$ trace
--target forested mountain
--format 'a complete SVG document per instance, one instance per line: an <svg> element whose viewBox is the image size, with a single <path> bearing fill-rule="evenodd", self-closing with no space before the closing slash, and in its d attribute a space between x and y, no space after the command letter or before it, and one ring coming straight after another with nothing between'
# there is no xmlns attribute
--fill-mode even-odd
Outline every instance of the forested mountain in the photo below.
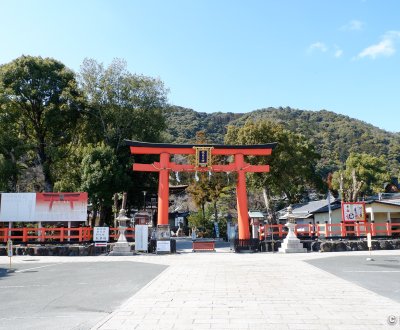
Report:
<svg viewBox="0 0 400 330"><path fill-rule="evenodd" d="M173 106L166 109L164 113L167 125L166 135L166 139L175 143L184 143L193 142L197 131L205 131L208 140L213 143L223 143L225 132L226 134L226 126L243 116L243 114L229 113L223 113L219 112L215 113L211 113L197 112L191 109L175 106Z"/></svg>
<svg viewBox="0 0 400 330"><path fill-rule="evenodd" d="M338 169L344 163L351 152L366 153L376 156L384 155L387 160L392 174L398 177L400 168L400 133L391 133L359 120L325 110L317 111L310 111L288 108L268 108L256 110L245 114L223 113L201 113L190 109L173 106L164 111L167 123L167 137L172 142L180 143L193 142L196 132L200 130L204 130L209 141L215 143L223 143L227 125L242 126L248 120L258 121L263 120L269 120L277 122L293 132L304 135L315 147L321 158L318 165L319 172L323 175Z"/></svg>

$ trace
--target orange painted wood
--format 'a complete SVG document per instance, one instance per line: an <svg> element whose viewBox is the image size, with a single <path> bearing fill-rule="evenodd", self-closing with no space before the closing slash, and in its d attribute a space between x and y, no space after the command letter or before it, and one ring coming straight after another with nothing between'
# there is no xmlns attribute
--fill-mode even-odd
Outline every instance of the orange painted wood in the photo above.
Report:
<svg viewBox="0 0 400 330"><path fill-rule="evenodd" d="M169 147L171 148L151 147L143 147L131 146L130 148L131 154L159 154L164 153L175 154L179 154L186 155L195 154L195 149L191 148L177 148ZM232 149L227 148L223 149L212 149L212 155L234 155L238 154L258 156L266 156L272 154L272 149L268 148L258 149L245 149L247 148L239 149Z"/></svg>
<svg viewBox="0 0 400 330"><path fill-rule="evenodd" d="M169 222L169 212L168 214L169 208L169 170L168 170L170 154L163 152L160 156L160 165L161 169L159 172L159 178L158 201L158 214L157 223L167 225Z"/></svg>
<svg viewBox="0 0 400 330"><path fill-rule="evenodd" d="M133 171L153 172L157 172L159 171L159 167L155 167L155 165L151 164L134 163L133 166Z"/></svg>
<svg viewBox="0 0 400 330"><path fill-rule="evenodd" d="M237 185L236 183L237 200L238 222L239 239L250 239L249 221L248 210L246 183L245 171L241 170L238 170ZM235 161L236 165L239 169L244 167L244 158L243 154L235 154Z"/></svg>
<svg viewBox="0 0 400 330"><path fill-rule="evenodd" d="M215 251L215 242L213 241L193 241L193 251Z"/></svg>

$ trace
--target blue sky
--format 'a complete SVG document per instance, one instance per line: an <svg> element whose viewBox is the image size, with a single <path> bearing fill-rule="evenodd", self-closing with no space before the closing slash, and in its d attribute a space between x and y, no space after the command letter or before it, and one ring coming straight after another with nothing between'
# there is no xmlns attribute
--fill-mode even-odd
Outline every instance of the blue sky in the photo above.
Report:
<svg viewBox="0 0 400 330"><path fill-rule="evenodd" d="M108 0L31 1L0 0L0 64L6 63L24 54L56 58L77 72L85 56L108 65L114 57L125 59L131 72L160 78L170 90L169 103L204 112L246 112L265 107L290 107L309 110L325 109L359 119L389 131L399 132L400 87L400 1L394 0L192 0Z"/></svg>

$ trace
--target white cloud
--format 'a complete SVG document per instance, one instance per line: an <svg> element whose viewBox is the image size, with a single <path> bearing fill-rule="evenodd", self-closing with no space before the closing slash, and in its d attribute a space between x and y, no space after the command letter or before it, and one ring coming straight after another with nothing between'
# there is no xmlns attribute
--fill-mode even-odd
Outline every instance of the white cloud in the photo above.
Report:
<svg viewBox="0 0 400 330"><path fill-rule="evenodd" d="M336 49L335 53L334 54L335 57L338 58L342 56L343 54L343 50L341 49Z"/></svg>
<svg viewBox="0 0 400 330"><path fill-rule="evenodd" d="M323 43L321 42L317 42L312 44L308 47L308 52L318 51L325 52L328 50L327 46Z"/></svg>
<svg viewBox="0 0 400 330"><path fill-rule="evenodd" d="M366 48L359 53L357 57L358 58L370 57L370 58L374 59L380 56L384 56L388 57L393 55L396 51L395 46L396 41L400 38L400 31L389 31L383 36L381 41Z"/></svg>
<svg viewBox="0 0 400 330"><path fill-rule="evenodd" d="M348 24L343 25L340 29L344 31L359 31L363 30L364 24L362 21L356 20L352 20L347 23Z"/></svg>

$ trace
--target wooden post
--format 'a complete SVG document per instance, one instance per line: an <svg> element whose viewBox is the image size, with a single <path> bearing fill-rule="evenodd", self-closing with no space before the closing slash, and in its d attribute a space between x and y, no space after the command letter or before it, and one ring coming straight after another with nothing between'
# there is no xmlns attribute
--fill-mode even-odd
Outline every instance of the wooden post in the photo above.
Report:
<svg viewBox="0 0 400 330"><path fill-rule="evenodd" d="M372 237L375 237L376 235L376 229L374 220L371 220L371 233Z"/></svg>
<svg viewBox="0 0 400 330"><path fill-rule="evenodd" d="M343 221L341 221L341 237L344 238L346 237L346 223Z"/></svg>
<svg viewBox="0 0 400 330"><path fill-rule="evenodd" d="M27 242L27 235L28 229L29 228L25 227L23 229L23 240L21 241L26 242Z"/></svg>
<svg viewBox="0 0 400 330"><path fill-rule="evenodd" d="M391 222L388 220L387 219L386 226L387 236L390 237L392 236L392 229Z"/></svg>
<svg viewBox="0 0 400 330"><path fill-rule="evenodd" d="M360 226L359 221L356 221L356 236L359 237L360 237Z"/></svg>
<svg viewBox="0 0 400 330"><path fill-rule="evenodd" d="M5 238L5 242L9 241L8 240L12 235L12 222L9 222L8 226L9 230L8 229L8 234Z"/></svg>
<svg viewBox="0 0 400 330"><path fill-rule="evenodd" d="M168 167L169 163L170 155L169 153L164 152L160 154L160 166L161 168L159 172L159 177L158 200L158 224L162 224L165 225L169 224L169 211L168 213L169 207L169 172Z"/></svg>
<svg viewBox="0 0 400 330"><path fill-rule="evenodd" d="M38 223L38 236L39 236L38 238L39 242L43 242L44 241L43 234L42 225L40 221Z"/></svg>
<svg viewBox="0 0 400 330"><path fill-rule="evenodd" d="M70 232L71 225L71 221L68 221L68 229L67 234L68 238L67 241L70 242L71 230Z"/></svg>
<svg viewBox="0 0 400 330"><path fill-rule="evenodd" d="M245 172L243 168L244 166L244 154L235 154L235 163L237 167L238 175L236 188L237 192L237 201L238 219L239 239L250 239L249 223L248 208L247 200L246 181Z"/></svg>

